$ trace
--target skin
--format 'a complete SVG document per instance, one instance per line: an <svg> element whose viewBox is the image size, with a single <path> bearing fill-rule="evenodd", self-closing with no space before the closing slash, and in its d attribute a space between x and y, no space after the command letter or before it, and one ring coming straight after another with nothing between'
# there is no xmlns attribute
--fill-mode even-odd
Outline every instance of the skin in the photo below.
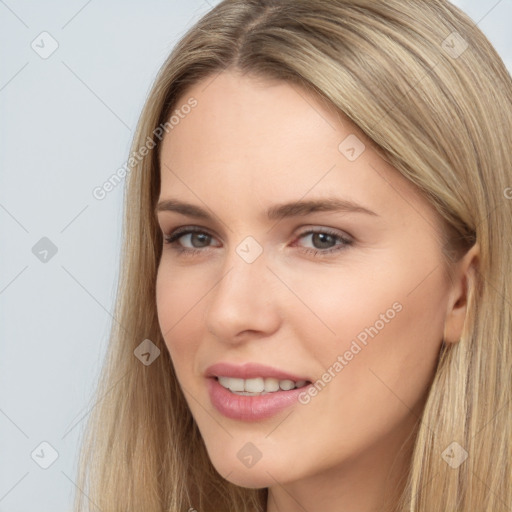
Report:
<svg viewBox="0 0 512 512"><path fill-rule="evenodd" d="M444 336L446 343L457 343L464 321L468 278L477 257L476 245L454 268L454 280L448 280L440 243L441 225L428 202L393 168L385 162L355 125L309 93L283 82L271 82L228 71L192 86L177 104L184 104L192 95L199 104L164 138L161 154L161 200L173 198L207 209L213 217L203 220L171 211L158 212L158 222L165 236L182 226L198 226L209 236L185 235L173 245L198 250L195 255L182 254L165 242L157 276L157 306L159 323L179 381L216 470L228 480L243 487L269 487L268 512L313 511L359 512L382 511L385 499L392 501L407 471L413 431L422 410ZM237 364L253 361L317 380L350 348L352 341L398 302L402 308L308 404L295 404L270 419L253 422L228 419L211 406L204 373L209 365L223 360ZM334 197L349 199L373 211L376 215L354 212L316 212L269 222L263 213L272 205L296 200ZM337 147L348 135L356 135L366 148L355 161L349 161ZM249 235L264 249L252 264L241 258L235 248ZM250 441L263 455L255 465L248 469L236 455ZM344 246L340 239L303 234L311 229L350 238L352 243ZM341 249L325 255L327 248Z"/></svg>

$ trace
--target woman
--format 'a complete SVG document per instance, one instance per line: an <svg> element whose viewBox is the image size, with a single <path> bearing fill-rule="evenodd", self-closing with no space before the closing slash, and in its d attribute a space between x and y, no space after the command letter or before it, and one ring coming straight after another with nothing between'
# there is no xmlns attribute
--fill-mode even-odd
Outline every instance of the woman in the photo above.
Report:
<svg viewBox="0 0 512 512"><path fill-rule="evenodd" d="M297 1L225 0L209 12L182 39L162 67L143 110L134 142L125 200L124 251L116 317L107 358L83 448L76 511L94 505L104 511L341 511L494 512L511 508L512 218L512 86L510 76L494 49L471 20L445 0L331 0Z"/></svg>

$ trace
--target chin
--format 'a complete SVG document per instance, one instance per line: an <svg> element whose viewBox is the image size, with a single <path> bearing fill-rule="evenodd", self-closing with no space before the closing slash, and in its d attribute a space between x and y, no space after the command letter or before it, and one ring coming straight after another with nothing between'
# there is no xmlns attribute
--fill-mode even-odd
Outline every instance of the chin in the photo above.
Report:
<svg viewBox="0 0 512 512"><path fill-rule="evenodd" d="M275 485L275 480L267 473L263 470L257 470L254 468L235 470L230 473L220 473L226 480L235 485L245 488L256 489L266 488ZM272 470L268 472L272 475Z"/></svg>
<svg viewBox="0 0 512 512"><path fill-rule="evenodd" d="M226 459L223 455L222 460L214 458L211 459L216 471L226 480L233 484L241 487L254 489L265 488L276 484L276 480L281 483L285 477L282 474L282 468L278 467L262 459L246 467L241 456L242 460L241 462L236 455L234 459Z"/></svg>

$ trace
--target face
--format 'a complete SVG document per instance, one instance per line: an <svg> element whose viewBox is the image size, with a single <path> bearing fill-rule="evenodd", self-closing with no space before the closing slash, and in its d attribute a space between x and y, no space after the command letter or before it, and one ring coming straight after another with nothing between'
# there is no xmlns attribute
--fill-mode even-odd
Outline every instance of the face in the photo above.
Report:
<svg viewBox="0 0 512 512"><path fill-rule="evenodd" d="M162 144L159 224L165 238L157 278L157 303L159 323L178 379L216 470L233 483L246 487L267 487L310 479L356 467L356 460L377 465L399 449L420 412L436 366L450 294L439 238L440 226L430 206L396 170L386 164L355 125L303 90L282 82L269 82L226 72L192 86L177 104L176 109L194 97L198 103L166 136Z"/></svg>

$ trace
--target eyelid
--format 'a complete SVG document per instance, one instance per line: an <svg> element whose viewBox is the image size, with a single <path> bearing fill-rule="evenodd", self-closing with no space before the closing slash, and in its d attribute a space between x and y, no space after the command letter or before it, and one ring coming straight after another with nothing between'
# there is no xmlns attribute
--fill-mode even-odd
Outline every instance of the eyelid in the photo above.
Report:
<svg viewBox="0 0 512 512"><path fill-rule="evenodd" d="M173 243L179 240L183 236L193 233L205 234L209 236L213 239L217 239L216 235L212 234L208 229L198 226L182 226L173 230L172 229L170 234L162 234L167 243Z"/></svg>
<svg viewBox="0 0 512 512"><path fill-rule="evenodd" d="M332 228L324 226L314 225L316 226L306 228L305 230L300 232L296 237L301 237L308 234L321 233L325 233L343 239L347 241L354 241L354 237L345 231L336 228Z"/></svg>
<svg viewBox="0 0 512 512"><path fill-rule="evenodd" d="M304 235L316 232L328 233L342 238L346 238L354 240L354 237L347 232L337 228L333 228L321 225L313 225L307 227L296 236L304 236ZM191 231L201 233L205 233L213 237L217 238L218 237L214 234L207 228L195 225L185 225L169 230L171 233L165 236L174 236L180 234L184 234Z"/></svg>

